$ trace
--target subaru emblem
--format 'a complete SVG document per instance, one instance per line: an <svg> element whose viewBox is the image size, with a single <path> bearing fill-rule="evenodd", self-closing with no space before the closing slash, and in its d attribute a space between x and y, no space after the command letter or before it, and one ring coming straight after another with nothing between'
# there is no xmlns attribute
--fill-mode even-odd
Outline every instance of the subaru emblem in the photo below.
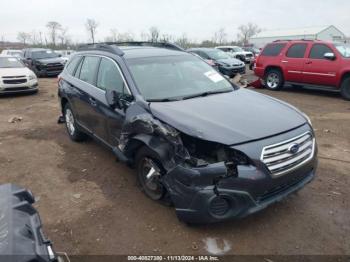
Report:
<svg viewBox="0 0 350 262"><path fill-rule="evenodd" d="M288 149L288 150L291 154L295 154L299 151L300 147L298 144L292 144Z"/></svg>

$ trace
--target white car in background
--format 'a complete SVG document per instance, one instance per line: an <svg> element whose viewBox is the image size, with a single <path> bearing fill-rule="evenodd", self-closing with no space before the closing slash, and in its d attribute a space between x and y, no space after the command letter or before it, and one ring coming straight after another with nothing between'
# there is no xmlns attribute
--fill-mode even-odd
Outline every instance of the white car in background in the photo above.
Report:
<svg viewBox="0 0 350 262"><path fill-rule="evenodd" d="M74 53L76 52L73 50L55 50L54 52L60 55L62 59L63 58L66 61L64 62L68 62L70 56Z"/></svg>
<svg viewBox="0 0 350 262"><path fill-rule="evenodd" d="M1 53L1 55L5 55L12 56L16 57L21 58L23 57L23 53L22 50L12 49L5 49L7 50L3 50Z"/></svg>
<svg viewBox="0 0 350 262"><path fill-rule="evenodd" d="M27 68L17 57L4 55L0 55L0 94L23 93L27 92L34 93L38 91L38 81L36 76L33 71Z"/></svg>
<svg viewBox="0 0 350 262"><path fill-rule="evenodd" d="M229 55L234 58L240 59L242 61L246 63L250 63L253 59L254 61L254 54L251 52L246 51L241 48L242 47L236 46L219 46L215 48L218 49L219 49L225 52Z"/></svg>

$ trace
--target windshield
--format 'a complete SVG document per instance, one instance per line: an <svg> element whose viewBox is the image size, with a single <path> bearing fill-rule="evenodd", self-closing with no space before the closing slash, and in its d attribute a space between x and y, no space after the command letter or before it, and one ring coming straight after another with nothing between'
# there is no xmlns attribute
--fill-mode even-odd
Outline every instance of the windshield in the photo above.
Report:
<svg viewBox="0 0 350 262"><path fill-rule="evenodd" d="M350 58L350 45L348 44L336 44L335 46L339 52L340 52L343 57Z"/></svg>
<svg viewBox="0 0 350 262"><path fill-rule="evenodd" d="M17 58L13 57L0 57L0 68L23 68L24 66Z"/></svg>
<svg viewBox="0 0 350 262"><path fill-rule="evenodd" d="M221 50L213 50L211 51L206 51L206 52L210 58L215 60L228 59L231 57L227 55L226 52L225 52Z"/></svg>
<svg viewBox="0 0 350 262"><path fill-rule="evenodd" d="M36 51L32 52L32 57L33 59L37 59L54 58L59 57L59 54L56 53L50 50L43 50L41 51Z"/></svg>
<svg viewBox="0 0 350 262"><path fill-rule="evenodd" d="M145 99L149 101L174 100L179 100L187 97L199 95L205 93L231 92L234 89L230 82L223 77L209 65L197 57L190 55L184 55L182 56L173 56L132 59L128 60L129 66L138 88Z"/></svg>
<svg viewBox="0 0 350 262"><path fill-rule="evenodd" d="M239 47L235 47L233 48L234 52L243 52L245 51L241 48Z"/></svg>

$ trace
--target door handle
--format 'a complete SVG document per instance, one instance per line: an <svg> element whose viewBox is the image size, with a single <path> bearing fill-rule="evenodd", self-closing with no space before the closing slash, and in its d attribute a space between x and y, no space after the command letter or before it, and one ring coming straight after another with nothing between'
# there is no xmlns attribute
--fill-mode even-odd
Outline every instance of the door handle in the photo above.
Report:
<svg viewBox="0 0 350 262"><path fill-rule="evenodd" d="M97 103L95 99L91 97L90 96L89 101L92 106L97 106Z"/></svg>
<svg viewBox="0 0 350 262"><path fill-rule="evenodd" d="M312 64L312 61L307 61L306 64Z"/></svg>
<svg viewBox="0 0 350 262"><path fill-rule="evenodd" d="M288 63L290 61L284 60L280 61L283 63Z"/></svg>

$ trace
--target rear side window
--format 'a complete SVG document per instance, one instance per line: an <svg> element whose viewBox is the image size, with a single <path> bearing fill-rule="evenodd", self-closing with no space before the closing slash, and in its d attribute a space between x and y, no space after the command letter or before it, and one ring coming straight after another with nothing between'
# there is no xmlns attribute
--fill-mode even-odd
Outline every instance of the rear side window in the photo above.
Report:
<svg viewBox="0 0 350 262"><path fill-rule="evenodd" d="M306 52L307 44L305 43L298 43L300 44L295 44L290 47L287 52L286 56L292 58L304 58L305 52Z"/></svg>
<svg viewBox="0 0 350 262"><path fill-rule="evenodd" d="M309 58L314 59L325 59L324 56L327 53L334 53L332 49L331 49L327 46L323 44L314 44L312 48L310 53Z"/></svg>
<svg viewBox="0 0 350 262"><path fill-rule="evenodd" d="M270 44L265 47L261 55L264 56L278 56L286 45L286 44L281 43L277 43L275 44Z"/></svg>
<svg viewBox="0 0 350 262"><path fill-rule="evenodd" d="M75 70L77 66L80 61L81 57L79 56L77 56L73 58L69 63L66 68L66 71L69 73L67 74L74 75Z"/></svg>
<svg viewBox="0 0 350 262"><path fill-rule="evenodd" d="M79 79L92 85L94 85L95 78L97 69L99 64L100 58L98 57L85 57L81 67Z"/></svg>
<svg viewBox="0 0 350 262"><path fill-rule="evenodd" d="M102 58L99 69L97 81L97 87L103 90L109 90L113 89L119 91L117 92L123 93L124 86L124 82L122 77L115 63L112 61L108 59L104 58Z"/></svg>

